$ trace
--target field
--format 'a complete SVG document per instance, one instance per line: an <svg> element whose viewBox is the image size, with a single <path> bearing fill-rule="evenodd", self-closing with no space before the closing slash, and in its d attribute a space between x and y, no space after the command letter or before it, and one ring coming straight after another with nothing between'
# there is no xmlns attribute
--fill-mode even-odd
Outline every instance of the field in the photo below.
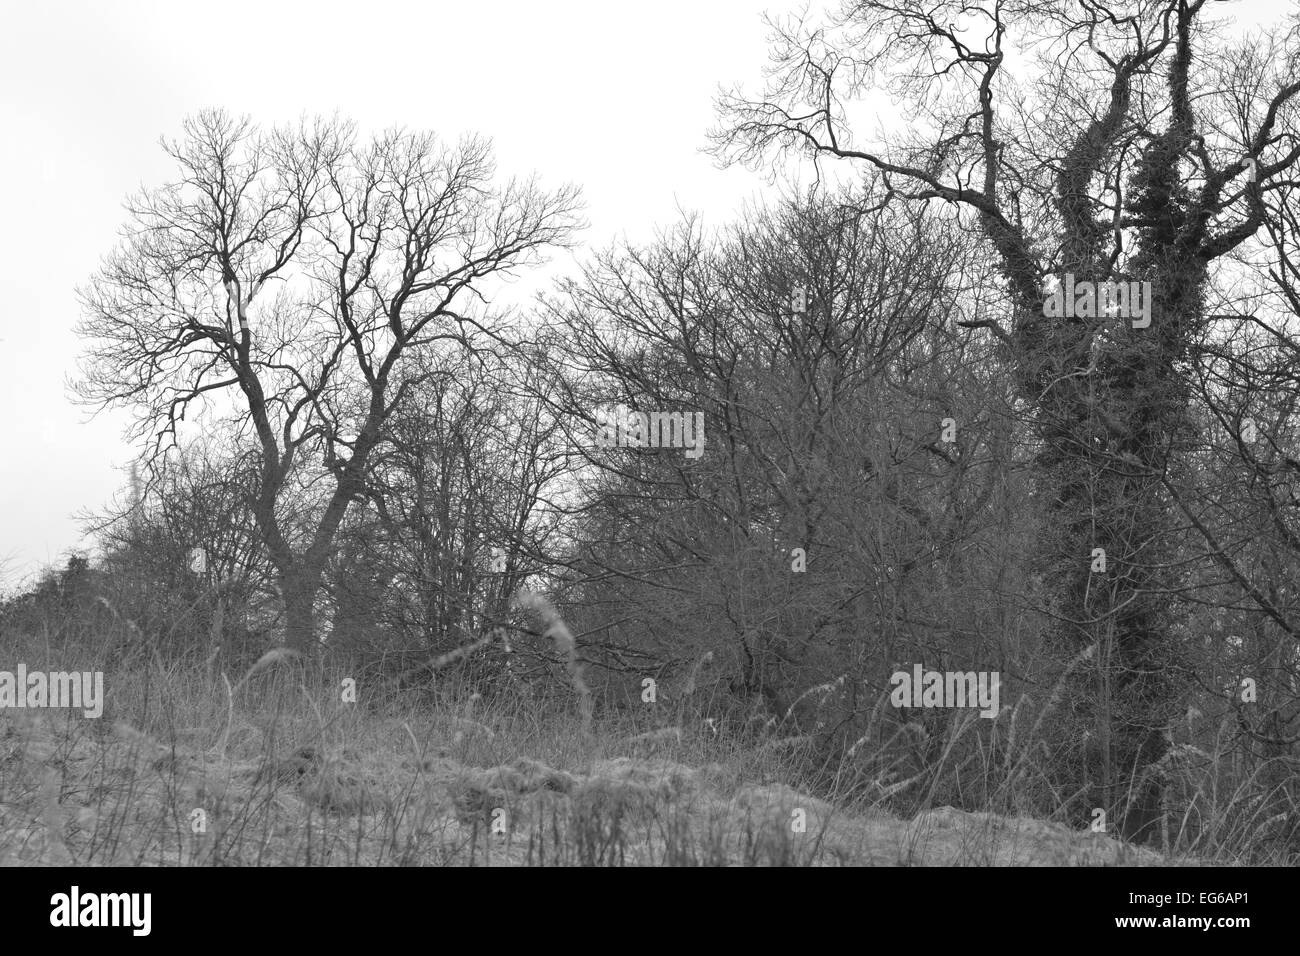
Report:
<svg viewBox="0 0 1300 956"><path fill-rule="evenodd" d="M1180 862L1097 833L1046 821L937 807L904 821L861 795L810 792L809 741L801 738L737 739L700 728L641 727L634 718L599 715L587 731L571 701L500 700L488 705L452 685L409 691L367 703L364 683L354 704L340 700L344 676L273 659L241 680L159 665L106 675L107 705L97 721L73 711L0 710L0 865L674 865L1147 865Z"/></svg>

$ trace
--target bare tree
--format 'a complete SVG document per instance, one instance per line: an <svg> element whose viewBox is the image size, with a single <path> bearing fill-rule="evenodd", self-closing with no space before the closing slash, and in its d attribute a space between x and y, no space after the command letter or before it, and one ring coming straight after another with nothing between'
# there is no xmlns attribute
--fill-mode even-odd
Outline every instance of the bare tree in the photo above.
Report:
<svg viewBox="0 0 1300 956"><path fill-rule="evenodd" d="M520 389L546 390L534 382L540 369L517 358L505 362L484 352L474 356L458 353L431 361L429 370L436 373L409 394L391 420L389 447L375 460L368 485L367 509L356 514L349 535L350 560L339 561L334 589L337 606L334 637L386 624L403 635L402 648L428 658L430 651L445 651L472 639L480 628L507 620L513 595L531 574L545 570L555 557L557 513L549 499L567 468L565 458L554 449L555 422L540 399L518 395ZM371 605L364 598L368 579L382 580Z"/></svg>
<svg viewBox="0 0 1300 956"><path fill-rule="evenodd" d="M1297 28L1229 50L1206 22L1206 0L1145 0L1117 5L998 0L984 5L893 0L848 0L827 24L778 26L767 89L762 96L724 95L716 147L725 157L760 162L775 148L863 164L882 173L887 198L917 203L942 201L958 207L996 251L1012 296L1012 322L978 322L1011 347L1021 395L1036 410L1043 451L1038 464L1056 520L1046 556L1063 638L1103 648L1105 698L1098 708L1099 731L1108 742L1097 774L1096 802L1117 812L1127 837L1151 836L1160 796L1147 771L1164 755L1178 659L1171 631L1170 527L1173 514L1162 480L1187 435L1190 392L1184 369L1205 320L1205 298L1214 263L1254 235L1266 221L1266 196L1281 185L1300 157L1294 121ZM1114 317L1047 317L1044 306L1043 277L1062 272L1088 282L1150 282L1150 326L1117 329ZM906 105L913 132L877 149L855 138L849 119L851 104L883 78ZM1022 53L1036 63L1031 85L1013 75L1009 55ZM1100 547L1109 567L1100 584L1088 559Z"/></svg>
<svg viewBox="0 0 1300 956"><path fill-rule="evenodd" d="M603 254L551 304L558 362L568 382L553 400L572 430L573 453L584 463L573 567L575 621L599 634L585 646L602 650L601 667L639 680L672 667L688 674L707 649L735 695L767 716L784 716L809 687L842 678L886 692L893 665L939 643L987 664L1001 657L996 641L948 640L975 616L966 586L993 586L973 551L1015 539L990 529L1008 489L1007 387L989 354L996 343L973 342L950 322L952 314L984 315L978 288L986 274L979 248L941 216L900 208L864 215L854 193L795 202L756 213L717 236L690 218L650 247L620 247ZM641 410L699 410L707 438L695 461L674 448L599 448L591 434L593 410L619 403Z"/></svg>
<svg viewBox="0 0 1300 956"><path fill-rule="evenodd" d="M570 186L546 193L531 181L496 184L489 143L474 137L446 146L429 133L388 132L360 145L350 124L322 120L268 132L219 112L205 112L186 122L184 139L164 145L181 169L180 179L132 199L123 241L82 294L86 313L79 330L89 342L78 392L92 406L126 405L138 413L133 437L148 440L155 456L176 441L180 422L188 416L252 442L260 453L260 479L253 510L285 603L287 646L308 652L316 645L313 606L338 529L351 503L363 494L372 459L387 440L392 413L428 373L411 359L437 341L483 349L500 340L499 322L484 308L489 279L538 262L545 250L566 244L577 225L578 194Z"/></svg>
<svg viewBox="0 0 1300 956"><path fill-rule="evenodd" d="M261 654L252 636L270 628L271 614L259 613L272 595L269 566L250 505L257 488L257 457L252 448L238 454L211 441L197 441L157 462L150 482L141 481L134 466L128 499L102 513L85 515L86 532L96 537L105 584L104 594L123 618L134 621L136 635L167 653L193 652L227 661L241 653Z"/></svg>

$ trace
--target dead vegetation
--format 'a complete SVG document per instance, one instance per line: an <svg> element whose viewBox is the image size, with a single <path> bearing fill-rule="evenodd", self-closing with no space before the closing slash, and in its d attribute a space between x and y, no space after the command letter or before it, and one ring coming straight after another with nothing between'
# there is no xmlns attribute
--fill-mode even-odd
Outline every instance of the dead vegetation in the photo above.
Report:
<svg viewBox="0 0 1300 956"><path fill-rule="evenodd" d="M175 668L167 681L109 672L107 711L99 722L65 711L0 711L0 864L159 865L1144 865L1170 861L1156 853L1056 823L939 808L905 821L868 802L808 793L789 747L747 744L712 734L633 732L626 722L597 720L587 733L580 710L500 701L489 707L446 686L437 707L399 697L345 704L336 698L339 682L282 664L242 680L238 688Z"/></svg>

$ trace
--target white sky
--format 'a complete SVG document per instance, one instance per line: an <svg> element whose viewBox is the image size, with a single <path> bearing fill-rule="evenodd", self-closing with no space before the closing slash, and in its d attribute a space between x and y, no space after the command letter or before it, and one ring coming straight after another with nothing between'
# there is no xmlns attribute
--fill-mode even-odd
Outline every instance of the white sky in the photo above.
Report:
<svg viewBox="0 0 1300 956"><path fill-rule="evenodd" d="M519 0L338 3L235 0L204 6L173 2L0 2L0 212L0 408L9 431L0 460L0 588L81 546L75 512L104 505L124 483L123 465L131 458L119 413L95 418L69 402L65 386L81 348L71 329L80 315L74 288L89 279L125 219L120 203L136 188L161 184L175 173L157 139L178 134L184 115L214 105L268 124L337 111L369 130L395 125L432 130L449 139L471 130L493 136L502 173L538 172L547 185L570 181L583 187L590 227L581 239L600 248L622 233L637 241L677 218L679 209L700 210L713 225L728 221L744 202L770 193L760 178L742 169L719 171L701 149L719 83L759 87L766 49L762 10L790 14L802 0L659 0L652 4ZM1286 0L1249 0L1240 7L1247 22L1285 10Z"/></svg>

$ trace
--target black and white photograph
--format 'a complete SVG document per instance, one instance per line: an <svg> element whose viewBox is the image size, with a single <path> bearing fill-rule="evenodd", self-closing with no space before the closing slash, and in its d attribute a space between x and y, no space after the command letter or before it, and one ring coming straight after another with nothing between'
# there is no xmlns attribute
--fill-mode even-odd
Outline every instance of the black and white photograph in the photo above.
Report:
<svg viewBox="0 0 1300 956"><path fill-rule="evenodd" d="M1107 874L1088 918L1110 938L1172 928L1238 946L1261 896L1300 862L1300 3L1290 0L826 0L398 2L3 2L0 23L0 405L0 881L41 888L5 922L131 941L175 920L167 886L231 892L258 873L304 870L298 892L340 895L364 871L513 868L895 868L916 888L959 876L972 899L1024 884L1023 908L1072 935L1065 881Z"/></svg>

